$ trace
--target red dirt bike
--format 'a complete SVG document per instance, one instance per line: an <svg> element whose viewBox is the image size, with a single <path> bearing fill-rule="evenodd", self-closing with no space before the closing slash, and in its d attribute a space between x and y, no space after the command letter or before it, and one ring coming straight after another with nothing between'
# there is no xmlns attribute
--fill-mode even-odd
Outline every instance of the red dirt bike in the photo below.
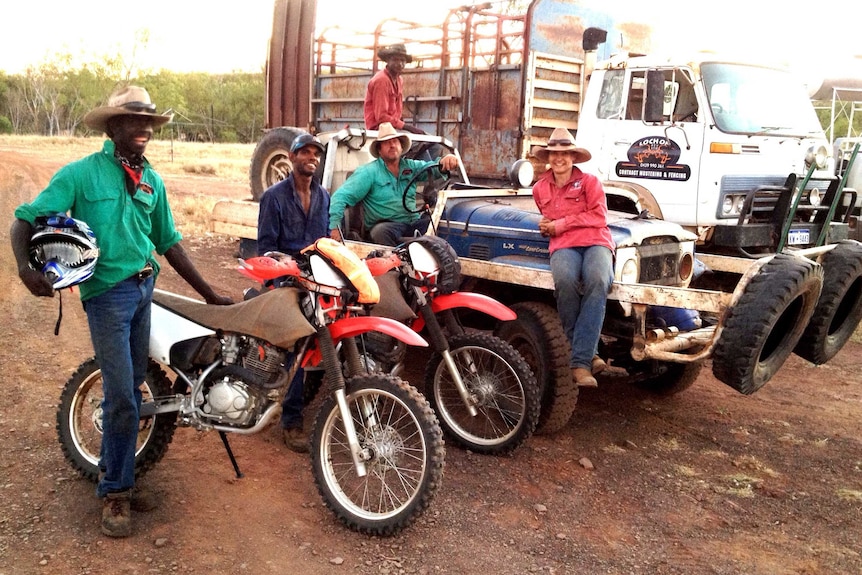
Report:
<svg viewBox="0 0 862 575"><path fill-rule="evenodd" d="M448 242L436 236L419 236L389 250L375 250L366 257L366 262L381 287L381 304L372 309L372 313L403 321L413 329L426 335L433 351L425 369L424 391L448 439L467 449L484 454L504 454L512 451L533 434L539 419L540 409L539 386L529 366L515 349L505 341L488 333L463 328L456 314L472 314L504 321L516 319L516 315L510 308L485 295L457 291L460 283L460 262ZM407 350L405 345L390 337L368 334L364 351L368 362L375 369L394 374L401 373Z"/></svg>
<svg viewBox="0 0 862 575"><path fill-rule="evenodd" d="M240 272L256 281L274 286L260 295L230 306L214 306L157 289L153 299L149 366L143 390L135 476L141 476L163 457L177 426L218 431L238 478L242 475L227 440L227 433L255 434L277 419L281 400L298 367L324 371L327 393L316 415L311 440L311 455L314 480L325 503L349 528L370 534L391 535L408 525L427 508L442 480L445 453L441 429L428 403L418 391L394 376L367 372L360 365L355 338L374 329L409 345L427 346L420 336L395 320L367 316L367 306L379 298L377 286L363 262L342 245L325 238L308 247L298 259L261 257L241 261ZM95 358L83 363L63 388L56 423L65 458L83 477L96 481L101 440L101 372ZM174 384L167 378L163 365L178 375Z"/></svg>

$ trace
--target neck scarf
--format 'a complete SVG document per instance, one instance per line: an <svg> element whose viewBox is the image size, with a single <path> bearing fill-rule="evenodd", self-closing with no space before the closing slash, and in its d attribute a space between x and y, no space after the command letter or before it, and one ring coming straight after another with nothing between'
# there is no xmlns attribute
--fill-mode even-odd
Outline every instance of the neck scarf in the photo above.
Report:
<svg viewBox="0 0 862 575"><path fill-rule="evenodd" d="M127 158L115 150L115 156L121 164L124 170L125 176L126 189L130 196L133 196L141 181L144 163L144 159L142 155L138 155Z"/></svg>

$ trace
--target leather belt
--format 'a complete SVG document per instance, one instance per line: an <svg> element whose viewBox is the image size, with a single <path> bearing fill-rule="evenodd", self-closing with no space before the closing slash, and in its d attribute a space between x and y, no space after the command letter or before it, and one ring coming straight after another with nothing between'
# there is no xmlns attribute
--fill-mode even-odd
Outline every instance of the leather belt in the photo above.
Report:
<svg viewBox="0 0 862 575"><path fill-rule="evenodd" d="M154 268L152 264L148 262L143 269L142 269L131 277L140 282L142 282L147 279L154 275Z"/></svg>

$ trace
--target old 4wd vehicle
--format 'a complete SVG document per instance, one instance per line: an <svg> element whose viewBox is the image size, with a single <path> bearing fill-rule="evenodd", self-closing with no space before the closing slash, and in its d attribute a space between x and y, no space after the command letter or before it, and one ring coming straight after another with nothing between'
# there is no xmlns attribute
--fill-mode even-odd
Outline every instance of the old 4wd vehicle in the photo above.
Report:
<svg viewBox="0 0 862 575"><path fill-rule="evenodd" d="M600 352L612 365L615 376L662 395L681 392L694 382L705 359L712 357L715 376L744 394L753 393L768 381L798 344L817 303L823 280L823 267L802 255L766 256L749 265L739 280L728 287L717 281L712 289L692 288L700 267L694 253L696 236L675 224L652 217L647 211L633 209L625 189L606 187L610 211L609 221L616 244L615 281L611 290ZM493 324L466 315L459 318L468 327L492 330L509 342L528 360L542 389L542 408L537 431L549 433L562 427L574 412L578 393L568 365L569 350L555 308L547 239L538 234L538 213L527 186L532 179L530 162L517 162L511 172L522 179L506 188L474 185L463 167L449 181L429 183L436 193L429 232L447 240L459 256L464 290L487 294L511 306L519 314L515 321ZM338 132L319 134L326 147L322 183L331 192L337 189L357 166L373 160L367 151L377 132L346 128ZM214 208L214 230L252 240L256 237L257 205L254 201L222 201ZM357 214L346 213L343 232L349 246L362 257L380 247L366 242L356 224ZM415 143L432 143L457 153L450 141L438 137L416 135Z"/></svg>

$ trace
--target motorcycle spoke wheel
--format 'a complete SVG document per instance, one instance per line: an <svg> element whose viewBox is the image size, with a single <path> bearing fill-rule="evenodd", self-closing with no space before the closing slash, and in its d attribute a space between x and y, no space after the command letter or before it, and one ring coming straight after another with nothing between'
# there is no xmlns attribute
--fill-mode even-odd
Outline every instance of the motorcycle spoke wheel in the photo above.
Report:
<svg viewBox="0 0 862 575"><path fill-rule="evenodd" d="M346 398L365 462L366 474L360 477L355 467L340 411L334 397L327 398L317 416L313 438L312 465L316 484L327 506L351 529L377 535L392 535L408 525L427 508L442 479L445 452L440 428L429 405L415 389L393 376L370 374L348 379Z"/></svg>
<svg viewBox="0 0 862 575"><path fill-rule="evenodd" d="M485 454L504 454L512 451L532 435L537 425L540 412L540 391L532 372L522 357L502 339L487 334L469 333L450 338L449 345L453 362L471 398L471 403L478 413L473 417L457 388L455 381L442 355L434 353L426 368L425 382L432 406L439 418L445 435L466 449Z"/></svg>
<svg viewBox="0 0 862 575"><path fill-rule="evenodd" d="M96 360L91 358L79 366L64 387L57 413L57 426L58 438L66 459L81 476L93 482L98 481L99 471L98 467L102 437L102 372ZM137 479L153 466L165 453L175 430L175 414L161 414L141 419L137 438L135 474ZM141 388L143 402L151 401L153 397L171 395L171 385L165 374L158 365L151 362L145 381Z"/></svg>

